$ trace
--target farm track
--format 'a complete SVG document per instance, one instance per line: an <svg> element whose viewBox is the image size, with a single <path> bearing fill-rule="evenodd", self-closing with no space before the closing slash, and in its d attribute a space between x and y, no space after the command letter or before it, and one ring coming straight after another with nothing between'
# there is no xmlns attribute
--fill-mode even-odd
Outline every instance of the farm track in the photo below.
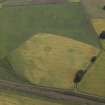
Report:
<svg viewBox="0 0 105 105"><path fill-rule="evenodd" d="M0 89L8 89L14 91L12 90L23 92L30 93L34 95L42 96L53 99L58 100L62 100L70 102L73 101L84 103L89 103L91 105L105 105L105 99L103 98L104 99L100 98L99 100L99 97L85 94L73 92L72 91L68 91L64 90L62 91L58 89L50 88L43 87L31 85L25 85L18 83L8 81L2 80L0 80Z"/></svg>

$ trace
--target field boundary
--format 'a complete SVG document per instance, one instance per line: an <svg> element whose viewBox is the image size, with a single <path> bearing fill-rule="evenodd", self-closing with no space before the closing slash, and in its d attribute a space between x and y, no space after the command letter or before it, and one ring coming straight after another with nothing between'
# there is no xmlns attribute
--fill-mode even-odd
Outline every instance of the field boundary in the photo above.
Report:
<svg viewBox="0 0 105 105"><path fill-rule="evenodd" d="M105 99L101 99L100 97L100 100L97 96L89 95L81 93L74 92L70 91L72 92L68 91L70 92L67 91L63 92L59 90L55 90L54 88L46 89L46 87L40 88L41 87L36 87L32 85L25 85L13 82L8 81L0 80L0 89L5 89L10 90L14 91L13 90L17 91L30 93L34 95L45 96L45 97L57 100L62 100L67 101L69 102L73 100L79 102L84 102L82 103L86 102L91 103L93 105L100 105L98 104L103 105L105 105Z"/></svg>
<svg viewBox="0 0 105 105"><path fill-rule="evenodd" d="M19 0L15 1L11 1L11 2L7 0L6 0L0 4L4 5L3 6L9 7L22 6L31 5L35 5L48 4L60 4L61 2L61 4L65 2L65 0L36 0L24 1L26 0L18 1Z"/></svg>

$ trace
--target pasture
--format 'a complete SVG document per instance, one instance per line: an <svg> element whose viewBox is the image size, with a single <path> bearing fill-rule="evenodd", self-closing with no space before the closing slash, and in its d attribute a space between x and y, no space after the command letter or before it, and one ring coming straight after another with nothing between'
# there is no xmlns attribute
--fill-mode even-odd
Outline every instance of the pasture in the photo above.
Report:
<svg viewBox="0 0 105 105"><path fill-rule="evenodd" d="M3 58L16 48L18 47L27 40L31 37L37 33L51 33L55 34L72 38L79 41L84 42L88 44L92 45L96 47L99 47L97 41L97 39L94 32L91 28L91 27L90 23L87 20L83 10L80 4L74 4L66 2L63 4L54 4L56 5L48 4L28 6L24 6L8 7L4 7L0 9L0 51L0 58Z"/></svg>
<svg viewBox="0 0 105 105"><path fill-rule="evenodd" d="M0 80L4 80L16 82L23 83L30 83L23 78L24 77L20 77L14 72L16 71L13 71L12 65L11 65L7 59L8 58L3 58L5 59L0 60Z"/></svg>
<svg viewBox="0 0 105 105"><path fill-rule="evenodd" d="M81 1L79 0L66 0L70 2L78 3Z"/></svg>

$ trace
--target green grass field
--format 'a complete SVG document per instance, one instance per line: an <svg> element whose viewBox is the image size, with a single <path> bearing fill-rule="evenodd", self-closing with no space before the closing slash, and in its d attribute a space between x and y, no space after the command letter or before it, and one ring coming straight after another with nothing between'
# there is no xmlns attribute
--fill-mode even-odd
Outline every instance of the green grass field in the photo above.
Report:
<svg viewBox="0 0 105 105"><path fill-rule="evenodd" d="M0 62L0 80L6 80L15 82L24 83L30 83L23 78L24 77L19 77L15 72L14 70L13 72L13 69L11 65L10 63L9 65L9 61L6 60L8 59L2 59Z"/></svg>
<svg viewBox="0 0 105 105"><path fill-rule="evenodd" d="M33 35L37 33L50 33L67 36L68 37L96 46L98 46L94 31L91 29L91 25L89 24L87 24L86 17L82 8L80 5L81 4L73 4L66 2L68 3L52 5L51 4L47 5L43 4L45 5L26 6L8 7L4 7L0 9L0 50L0 58L2 58L14 49L18 47L20 45L26 40Z"/></svg>
<svg viewBox="0 0 105 105"><path fill-rule="evenodd" d="M94 18L96 19L92 19L91 21L95 30L98 35L100 35L102 31L105 31L105 19L103 18ZM103 40L101 40L102 45L105 49L105 41Z"/></svg>

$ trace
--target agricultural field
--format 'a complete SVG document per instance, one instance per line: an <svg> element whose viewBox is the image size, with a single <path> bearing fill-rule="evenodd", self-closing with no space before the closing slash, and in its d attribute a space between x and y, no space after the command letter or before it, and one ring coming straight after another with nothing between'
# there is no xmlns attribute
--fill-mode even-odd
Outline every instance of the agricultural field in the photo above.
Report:
<svg viewBox="0 0 105 105"><path fill-rule="evenodd" d="M78 3L81 1L79 0L66 0L70 2Z"/></svg>
<svg viewBox="0 0 105 105"><path fill-rule="evenodd" d="M97 39L94 32L91 28L91 26L89 23L87 24L86 18L81 6L79 4L77 5L69 3L63 3L65 4L61 4L51 5L52 4L47 5L43 4L45 5L26 6L21 6L10 8L12 7L5 7L0 9L0 34L0 58L2 58L8 54L12 50L16 48L33 35L37 33L51 33L55 34L69 37L79 41L81 41L92 45L98 47ZM89 37L84 37L87 36ZM43 20L42 18L43 16Z"/></svg>
<svg viewBox="0 0 105 105"><path fill-rule="evenodd" d="M3 59L7 56L10 55L12 51L19 47L26 41L37 34L38 33L52 33L53 36L55 34L59 36L64 36L72 39L72 41L75 40L80 41L78 42L89 44L87 48L87 50L86 52L90 51L90 53L85 55L86 54L83 54L83 62L86 56L88 60L92 55L96 54L96 49L95 47L99 48L98 42L96 36L95 37L95 33L91 28L91 24L90 26L89 21L87 25L87 19L84 12L83 13L82 8L80 4L78 3L79 4L66 3L66 2L63 4L58 4L54 5L50 4L46 5L45 4L41 5L28 6L8 7L4 7L0 9L0 23L1 21L0 28L0 58ZM61 87L68 87L69 89L69 82L65 83L67 84L66 86L62 86L62 83L66 82L66 81L62 79L64 81L61 81ZM73 76L70 80L69 77L71 74L67 77L67 81L72 81L73 77ZM17 75L14 70L10 71L16 76ZM84 48L83 49L80 47L82 52L82 53L85 53ZM82 65L82 61L81 64L82 66L85 64L89 62L86 60L83 65ZM79 67L78 70L81 66L80 65L76 66ZM62 58L66 59L64 57L68 55L63 55L65 56ZM76 72L77 71L73 71L73 74ZM66 62L69 61L68 58ZM80 48L77 45L78 49ZM89 37L85 37L85 35L87 36ZM33 81L31 78L31 82ZM72 45L71 41L70 44ZM85 46L85 44L82 45ZM49 50L48 47L47 50ZM67 51L66 54L68 54ZM20 68L19 66L18 70ZM65 69L64 67L63 71ZM23 78L22 75L21 78ZM59 79L58 82L60 82ZM59 48L60 44L58 47ZM17 72L17 67L16 70ZM90 45L90 49L89 47ZM62 78L65 78L66 76L65 77Z"/></svg>
<svg viewBox="0 0 105 105"><path fill-rule="evenodd" d="M0 79L12 81L18 82L22 82L23 81L18 81L21 79L17 79L17 77L14 72L11 71L5 68L1 67L0 68Z"/></svg>
<svg viewBox="0 0 105 105"><path fill-rule="evenodd" d="M25 84L37 86L42 86L49 87L61 90L73 90L80 91L74 88L74 84L73 82L76 72L81 69L86 69L90 61L93 56L98 54L100 50L99 42L97 38L96 33L94 29L91 24L91 22L86 14L82 5L79 0L54 0L50 0L50 3L47 2L48 0L41 1L37 0L0 0L0 80L12 81L18 84ZM21 93L18 91L14 92L9 89L3 90L1 85L0 90L0 105L59 105L81 105L81 103L73 102L68 103L63 101L51 100L47 98L26 93ZM87 91L92 94L104 95L105 91L104 89L105 85L104 86L105 80L104 73L104 64L100 62L104 62L104 57L105 53L103 53L96 63L91 69L85 77L80 85L80 90ZM95 28L99 29L98 34L105 25L101 26L103 21L99 19L99 23L93 19L92 22L95 27ZM100 84L98 88L94 89L93 82L96 84L98 80ZM96 93L99 88L102 91ZM88 85L88 81L90 81L91 85L87 86ZM103 69L100 73L98 69ZM90 80L86 78L90 76ZM103 40L101 44L104 44ZM95 75L93 77L93 71ZM96 24L101 24L100 26ZM94 80L95 77L95 82Z"/></svg>
<svg viewBox="0 0 105 105"><path fill-rule="evenodd" d="M91 69L90 69L85 77L81 83L80 87L80 91L81 90L90 94L101 96L105 96L105 63L104 65L105 59L105 52L103 52L100 57Z"/></svg>
<svg viewBox="0 0 105 105"><path fill-rule="evenodd" d="M94 18L96 19L92 19L91 21L94 28L98 35L100 35L101 32L105 30L105 19L103 18Z"/></svg>
<svg viewBox="0 0 105 105"><path fill-rule="evenodd" d="M95 64L94 65L90 70L82 82L80 87L81 89L82 90L91 94L99 95L100 96L104 96L105 98L105 63L104 65L105 59L105 50L103 50L102 53ZM93 25L95 30L96 30L96 31L99 36L101 32L105 30L105 19L93 19L92 22ZM105 41L103 40L100 41L104 49L105 49Z"/></svg>
<svg viewBox="0 0 105 105"><path fill-rule="evenodd" d="M81 2L83 5L86 11L91 18L105 18L105 10L103 9L105 5L105 0L81 0Z"/></svg>
<svg viewBox="0 0 105 105"><path fill-rule="evenodd" d="M100 35L102 31L105 31L105 19L103 18L104 19L98 18L100 19L92 19L92 23L98 35ZM102 45L105 49L105 41L103 40L101 40Z"/></svg>
<svg viewBox="0 0 105 105"><path fill-rule="evenodd" d="M16 74L13 70L13 69L10 63L8 62L10 61L6 61L8 60L4 58L4 60L3 58L0 62L0 80L6 80L16 82L17 82L21 83L19 82L24 83L30 83L27 81L22 77L20 77L17 75Z"/></svg>
<svg viewBox="0 0 105 105"><path fill-rule="evenodd" d="M29 94L22 93L18 92L17 91L13 92L6 90L0 90L0 105L24 105L22 104L27 105L81 105L81 103L74 102L72 101L71 103L67 102L59 101L57 102L53 100L44 98L42 96L42 98L37 96L33 96Z"/></svg>
<svg viewBox="0 0 105 105"><path fill-rule="evenodd" d="M86 67L89 62L89 61L94 54L97 54L98 50L98 49L94 47L89 45L72 39L66 37L50 34L46 34L46 33L44 34L40 34L34 35L31 39L27 41L22 45L14 51L8 57L9 60L12 65L12 66L16 73L20 75L28 80L32 83L39 84L37 85L42 85L51 87L62 88L67 88L69 89L72 85L73 87L73 81L75 74L79 69L84 68Z"/></svg>

